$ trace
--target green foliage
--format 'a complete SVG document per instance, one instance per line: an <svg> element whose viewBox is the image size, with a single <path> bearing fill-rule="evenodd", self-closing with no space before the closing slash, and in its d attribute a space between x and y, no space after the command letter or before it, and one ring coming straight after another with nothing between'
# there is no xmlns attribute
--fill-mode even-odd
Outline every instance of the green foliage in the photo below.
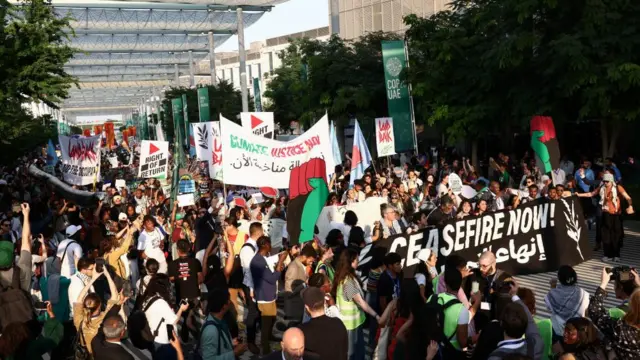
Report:
<svg viewBox="0 0 640 360"><path fill-rule="evenodd" d="M274 111L276 120L282 128L288 129L290 121L298 121L307 126L328 112L331 119L343 123L354 117L359 119L361 123L367 120L387 115L387 106L381 50L381 40L399 39L398 34L377 32L368 34L353 42L347 42L334 35L327 42L313 39L300 39L292 40L288 48L279 54L283 65L274 71L274 77L267 85L265 96L270 99L269 111Z"/></svg>
<svg viewBox="0 0 640 360"><path fill-rule="evenodd" d="M34 149L47 143L49 139L57 143L57 125L48 115L34 119L26 114L22 114L23 118L15 119L15 122L18 128L4 122L0 122L0 133L15 137L20 141L14 141L10 143L6 141L0 141L0 164L10 164L23 154L33 151ZM28 136L14 135L24 133L30 134ZM27 120L21 123L21 119Z"/></svg>
<svg viewBox="0 0 640 360"><path fill-rule="evenodd" d="M407 76L413 88L417 119L446 128L450 141L497 131L527 129L531 115L544 114L552 116L557 123L582 119L602 119L608 123L624 120L636 120L640 114L636 99L640 93L640 32L636 25L640 19L640 3L623 0L570 2L547 0L453 0L451 11L444 11L425 19L412 15L407 17L410 66Z"/></svg>
<svg viewBox="0 0 640 360"><path fill-rule="evenodd" d="M240 90L235 90L233 84L224 80L219 82L216 86L209 85L209 103L211 118L212 121L217 121L219 114L230 120L239 121L239 115L242 111L242 100ZM199 122L199 116L197 90L184 87L177 88L173 87L164 93L163 108L168 109L161 118L163 129L166 137L173 138L174 133L173 116L171 102L172 99L181 97L183 93L187 95L188 115L189 122ZM249 102L250 109L254 108L253 101L250 97Z"/></svg>
<svg viewBox="0 0 640 360"><path fill-rule="evenodd" d="M3 144L10 143L14 145L5 150L11 151L10 155L17 157L26 144L32 144L32 139L40 138L42 134L51 135L47 129L42 128L42 118L35 118L22 106L34 102L43 102L52 108L58 109L57 103L68 96L68 91L76 80L64 71L64 64L72 57L74 49L68 46L69 17L57 18L48 2L41 0L28 0L17 4L11 4L4 0L0 0L0 73L0 129ZM51 138L56 138L54 132ZM44 143L48 138L43 138Z"/></svg>

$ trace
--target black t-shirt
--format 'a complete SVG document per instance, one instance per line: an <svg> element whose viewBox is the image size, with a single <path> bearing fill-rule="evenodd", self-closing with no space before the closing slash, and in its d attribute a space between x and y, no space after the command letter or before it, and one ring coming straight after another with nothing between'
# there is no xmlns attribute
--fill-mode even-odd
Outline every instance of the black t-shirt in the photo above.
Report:
<svg viewBox="0 0 640 360"><path fill-rule="evenodd" d="M399 282L402 276L397 275L395 279L391 278L388 271L384 271L380 276L377 286L377 294L379 298L383 297L387 300L387 304L393 300L394 290L397 281L399 287Z"/></svg>
<svg viewBox="0 0 640 360"><path fill-rule="evenodd" d="M205 215L197 220L195 228L196 230L196 252L202 250L206 250L209 244L212 240L214 236L215 222L212 216L207 212Z"/></svg>
<svg viewBox="0 0 640 360"><path fill-rule="evenodd" d="M322 316L312 319L308 322L298 327L303 331L305 340L305 350L319 355L321 359L342 360L346 360L348 355L348 338L347 331L342 321L336 318L332 318L325 316Z"/></svg>
<svg viewBox="0 0 640 360"><path fill-rule="evenodd" d="M438 226L451 219L453 219L452 213L448 214L444 213L441 208L436 208L428 217L428 225L433 226Z"/></svg>
<svg viewBox="0 0 640 360"><path fill-rule="evenodd" d="M205 278L204 282L209 292L212 292L213 289L228 289L228 283L223 271L221 262L219 258L216 254L211 254L207 259L207 274Z"/></svg>
<svg viewBox="0 0 640 360"><path fill-rule="evenodd" d="M197 259L185 257L181 257L169 263L168 272L169 277L173 277L176 287L177 299L181 300L184 299L195 299L199 298L200 293L198 279L198 273L202 273L202 268L200 263Z"/></svg>

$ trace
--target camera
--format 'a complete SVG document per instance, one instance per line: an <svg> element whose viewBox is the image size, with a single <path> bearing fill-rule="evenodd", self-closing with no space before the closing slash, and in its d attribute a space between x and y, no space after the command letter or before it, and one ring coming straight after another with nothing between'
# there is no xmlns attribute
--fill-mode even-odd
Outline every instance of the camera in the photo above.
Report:
<svg viewBox="0 0 640 360"><path fill-rule="evenodd" d="M634 280L634 276L631 272L631 270L635 270L636 269L631 267L625 266L617 266L619 267L610 268L606 268L604 269L608 272L606 273L612 274L612 279L619 281L629 281Z"/></svg>

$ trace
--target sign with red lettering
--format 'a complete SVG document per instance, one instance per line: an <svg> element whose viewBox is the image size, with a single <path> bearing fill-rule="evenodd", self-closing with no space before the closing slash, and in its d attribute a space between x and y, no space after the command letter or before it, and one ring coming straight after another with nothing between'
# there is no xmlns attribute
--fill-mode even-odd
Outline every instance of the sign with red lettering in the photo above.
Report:
<svg viewBox="0 0 640 360"><path fill-rule="evenodd" d="M275 128L274 121L274 116L273 112L242 112L241 115L241 122L243 127L250 129L256 135L262 136L268 138L273 139L275 134L274 129Z"/></svg>
<svg viewBox="0 0 640 360"><path fill-rule="evenodd" d="M291 170L313 158L323 158L325 161L327 173L333 173L335 165L333 160L331 144L329 137L329 123L326 115L310 129L296 138L285 142L273 140L256 134L246 127L242 127L222 117L220 121L222 137L222 151L224 155L222 162L225 184L240 185L255 187L271 187L277 189L285 189L289 187L289 178Z"/></svg>
<svg viewBox="0 0 640 360"><path fill-rule="evenodd" d="M376 126L376 140L378 157L388 156L396 154L395 149L395 139L393 129L393 118L375 118Z"/></svg>
<svg viewBox="0 0 640 360"><path fill-rule="evenodd" d="M222 181L222 148L220 134L220 123L216 121L209 122L191 123L193 130L196 155L200 161L208 163L209 176L213 179Z"/></svg>
<svg viewBox="0 0 640 360"><path fill-rule="evenodd" d="M140 178L165 178L167 174L168 163L169 159L168 142L164 141L151 141L143 140L141 144L139 175Z"/></svg>
<svg viewBox="0 0 640 360"><path fill-rule="evenodd" d="M61 148L62 165L61 170L63 174L64 181L73 185L89 185L100 180L100 162L101 158L100 153L101 141L100 136L88 137L84 137L76 136L72 137L64 136L59 136L59 140Z"/></svg>

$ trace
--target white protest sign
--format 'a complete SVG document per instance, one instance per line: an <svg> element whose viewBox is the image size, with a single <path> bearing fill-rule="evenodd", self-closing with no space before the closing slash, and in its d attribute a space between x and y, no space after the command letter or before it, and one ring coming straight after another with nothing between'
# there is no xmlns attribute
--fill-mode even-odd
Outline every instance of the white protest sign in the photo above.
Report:
<svg viewBox="0 0 640 360"><path fill-rule="evenodd" d="M458 175L454 173L451 173L448 180L449 186L453 193L457 195L461 193L463 189L463 185L462 181Z"/></svg>
<svg viewBox="0 0 640 360"><path fill-rule="evenodd" d="M165 141L164 133L162 127L161 123L157 123L159 124L156 124L156 132L157 140L160 141Z"/></svg>
<svg viewBox="0 0 640 360"><path fill-rule="evenodd" d="M249 130L239 126L233 122L221 117L221 130L223 139L222 143L224 183L234 185L242 185L252 187L271 187L279 189L288 189L291 170L313 158L324 158L327 174L333 173L335 165L333 160L331 143L329 137L329 129L327 116L326 115L310 129L295 139L285 142L268 139L254 134Z"/></svg>
<svg viewBox="0 0 640 360"><path fill-rule="evenodd" d="M100 149L101 142L99 136L89 137L77 137L59 136L59 141L61 149L62 164L61 171L64 177L64 181L73 185L88 185L100 180L100 160L101 162Z"/></svg>
<svg viewBox="0 0 640 360"><path fill-rule="evenodd" d="M194 139L196 151L196 155L200 161L207 161L209 168L209 176L213 179L222 181L222 147L220 133L220 122L216 121L214 122L190 123L193 129Z"/></svg>
<svg viewBox="0 0 640 360"><path fill-rule="evenodd" d="M177 195L177 200L180 207L183 207L195 205L195 201L194 194L191 193L187 194Z"/></svg>
<svg viewBox="0 0 640 360"><path fill-rule="evenodd" d="M107 158L108 162L109 161L111 168L118 168L119 163L118 162L118 158L115 156Z"/></svg>
<svg viewBox="0 0 640 360"><path fill-rule="evenodd" d="M242 112L241 115L241 122L243 127L249 129L256 135L262 136L268 138L273 139L274 135L274 116L273 112Z"/></svg>
<svg viewBox="0 0 640 360"><path fill-rule="evenodd" d="M376 128L376 140L378 157L388 156L396 154L395 149L395 139L393 131L393 118L375 118Z"/></svg>
<svg viewBox="0 0 640 360"><path fill-rule="evenodd" d="M344 219L344 214L349 210L354 211L358 218L358 225L364 230L365 238L370 236L373 229L374 223L382 218L380 210L380 205L388 202L383 197L371 197L362 202L341 206L328 206L324 207L316 223L319 231L318 238L324 241L328 233L332 230L331 221L341 223Z"/></svg>
<svg viewBox="0 0 640 360"><path fill-rule="evenodd" d="M151 178L166 177L167 172L169 155L168 146L168 142L160 141L154 141L142 140L141 149L139 173L139 178Z"/></svg>
<svg viewBox="0 0 640 360"><path fill-rule="evenodd" d="M126 181L123 179L116 179L115 186L117 189L126 188Z"/></svg>
<svg viewBox="0 0 640 360"><path fill-rule="evenodd" d="M463 185L462 190L462 196L467 199L471 199L475 197L477 195L477 191L470 186L468 185Z"/></svg>

